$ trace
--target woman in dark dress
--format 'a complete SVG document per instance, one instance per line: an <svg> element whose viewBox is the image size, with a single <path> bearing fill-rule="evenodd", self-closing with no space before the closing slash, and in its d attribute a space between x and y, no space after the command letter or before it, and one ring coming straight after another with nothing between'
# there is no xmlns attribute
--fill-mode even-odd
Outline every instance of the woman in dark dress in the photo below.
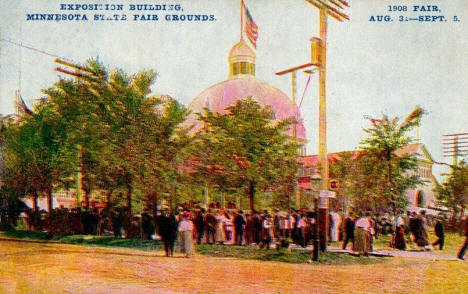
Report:
<svg viewBox="0 0 468 294"><path fill-rule="evenodd" d="M177 230L178 226L177 221L175 217L171 212L167 212L161 220L161 224L159 232L162 240L166 256L173 256L174 246L175 241L177 237Z"/></svg>
<svg viewBox="0 0 468 294"><path fill-rule="evenodd" d="M406 245L405 238L404 229L403 225L396 227L396 231L394 237L394 248L401 250L406 250Z"/></svg>

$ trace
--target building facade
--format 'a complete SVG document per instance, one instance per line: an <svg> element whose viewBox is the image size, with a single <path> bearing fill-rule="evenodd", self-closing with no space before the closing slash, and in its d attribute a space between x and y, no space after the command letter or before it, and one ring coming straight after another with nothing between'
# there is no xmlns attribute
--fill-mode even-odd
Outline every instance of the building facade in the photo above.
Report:
<svg viewBox="0 0 468 294"><path fill-rule="evenodd" d="M438 208L434 190L437 185L437 181L432 172L432 168L434 164L434 160L426 148L423 143L414 143L406 146L394 152L396 156L411 155L416 157L417 161L417 169L408 172L408 175L418 175L424 184L412 189L408 189L405 193L408 201L408 211L417 211L421 209L426 209L430 211ZM318 155L309 155L299 157L299 163L300 167L298 171L298 187L301 194L306 194L306 191L314 190L310 183L310 178L318 175L319 160ZM343 160L341 153L328 153L328 162L332 164ZM363 151L350 151L350 160L357 160L363 153ZM339 182L341 179L335 179Z"/></svg>

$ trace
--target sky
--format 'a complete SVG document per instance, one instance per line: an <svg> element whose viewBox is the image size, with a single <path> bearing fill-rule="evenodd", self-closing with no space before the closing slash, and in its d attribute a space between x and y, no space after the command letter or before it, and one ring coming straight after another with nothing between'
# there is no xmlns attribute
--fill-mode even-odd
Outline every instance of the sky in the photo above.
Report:
<svg viewBox="0 0 468 294"><path fill-rule="evenodd" d="M53 85L61 75L55 71L54 55L81 63L90 58L97 58L108 68L119 68L128 73L135 73L143 69L153 69L159 74L152 89L154 94L169 94L187 106L203 89L228 78L228 59L229 49L240 40L240 0L200 0L134 1L18 0L0 1L0 113L5 114L14 112L14 91L19 89L27 105L33 105L42 94L40 90ZM333 152L356 149L364 135L363 128L370 127L369 118L379 118L384 114L393 117L404 117L418 105L426 110L420 129L420 138L436 161L451 163L451 159L442 157L442 134L468 132L468 70L467 66L468 38L466 32L468 17L468 2L464 0L403 1L395 0L360 0L350 1L350 7L342 10L351 17L349 21L339 22L332 18L328 18L327 63L327 105L328 151ZM256 54L256 77L291 95L290 76L278 76L274 73L310 61L310 38L319 36L319 10L303 0L244 0L259 29ZM308 143L307 154L317 154L318 136L318 76L313 74L306 92L303 96L308 75L299 71L297 82L297 100L303 100L300 110L307 130ZM51 21L27 20L27 15L36 13L69 14L86 14L88 21ZM61 4L89 4L123 4L123 11L61 10ZM140 11L130 10L132 4L165 4L168 9L170 4L179 4L184 11ZM214 21L197 22L165 20L166 15L179 15L200 14L214 17ZM442 15L446 18L441 22L398 21L402 19ZM94 14L103 14L107 17L126 15L127 20L93 21ZM135 15L148 15L158 15L158 21L133 20ZM414 6L428 6L438 6L437 11L414 11ZM389 16L393 21L386 22L370 21L372 17L377 20L379 16ZM436 176L447 169L439 166L433 170ZM392 11L394 6L407 11ZM453 21L455 15L459 21Z"/></svg>

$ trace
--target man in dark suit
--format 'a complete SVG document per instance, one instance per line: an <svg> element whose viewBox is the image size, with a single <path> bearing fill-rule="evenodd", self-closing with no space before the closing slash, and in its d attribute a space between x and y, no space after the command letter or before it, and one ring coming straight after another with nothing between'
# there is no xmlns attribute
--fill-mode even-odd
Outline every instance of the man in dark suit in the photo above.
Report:
<svg viewBox="0 0 468 294"><path fill-rule="evenodd" d="M194 222L197 232L197 243L200 244L204 236L205 228L205 217L204 212L205 214L205 209L202 208L196 215Z"/></svg>
<svg viewBox="0 0 468 294"><path fill-rule="evenodd" d="M245 223L246 225L245 219L244 219L242 210L240 210L238 214L235 217L233 223L234 221L235 233L235 244L238 245L242 245L243 236L244 228Z"/></svg>
<svg viewBox="0 0 468 294"><path fill-rule="evenodd" d="M468 247L468 215L465 219L465 239L464 243L460 249L460 250L457 257L462 260L464 260L464 256L466 251Z"/></svg>
<svg viewBox="0 0 468 294"><path fill-rule="evenodd" d="M209 244L214 244L215 242L215 230L217 222L217 220L210 210L209 209L205 216L205 226L206 242Z"/></svg>
<svg viewBox="0 0 468 294"><path fill-rule="evenodd" d="M414 212L412 212L409 221L409 229L413 237L413 240L416 244L420 238L420 234L421 228L420 220L416 217L416 213Z"/></svg>
<svg viewBox="0 0 468 294"><path fill-rule="evenodd" d="M445 238L443 225L440 219L441 218L438 218L435 225L434 230L435 228L435 233L438 239L434 242L432 244L433 248L434 247L437 245L439 245L439 250L442 250L444 245L444 242Z"/></svg>
<svg viewBox="0 0 468 294"><path fill-rule="evenodd" d="M351 214L350 214L345 218L344 223L344 236L345 234L343 241L342 249L345 250L347 245L350 240L354 246L354 231L355 227L354 223L354 219L353 219Z"/></svg>

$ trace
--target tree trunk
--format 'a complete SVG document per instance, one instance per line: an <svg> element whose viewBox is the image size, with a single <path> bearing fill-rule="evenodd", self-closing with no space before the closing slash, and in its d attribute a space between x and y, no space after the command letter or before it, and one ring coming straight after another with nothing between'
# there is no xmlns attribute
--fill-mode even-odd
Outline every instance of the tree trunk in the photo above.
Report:
<svg viewBox="0 0 468 294"><path fill-rule="evenodd" d="M48 189L46 192L47 196L47 205L49 217L50 215L51 217L53 206L52 189Z"/></svg>
<svg viewBox="0 0 468 294"><path fill-rule="evenodd" d="M250 181L249 184L249 201L251 214L254 214L254 199L255 189L255 185L254 181Z"/></svg>
<svg viewBox="0 0 468 294"><path fill-rule="evenodd" d="M152 205L153 223L156 229L157 225L157 221L156 223L158 212L158 207L157 203L158 195L156 191L154 192L153 192L151 196L152 204Z"/></svg>
<svg viewBox="0 0 468 294"><path fill-rule="evenodd" d="M33 212L36 213L38 212L38 196L37 191L34 191L33 194Z"/></svg>
<svg viewBox="0 0 468 294"><path fill-rule="evenodd" d="M127 184L126 205L127 209L127 213L129 220L131 220L132 214L132 206L131 202L132 198L132 192L131 185L129 184Z"/></svg>

